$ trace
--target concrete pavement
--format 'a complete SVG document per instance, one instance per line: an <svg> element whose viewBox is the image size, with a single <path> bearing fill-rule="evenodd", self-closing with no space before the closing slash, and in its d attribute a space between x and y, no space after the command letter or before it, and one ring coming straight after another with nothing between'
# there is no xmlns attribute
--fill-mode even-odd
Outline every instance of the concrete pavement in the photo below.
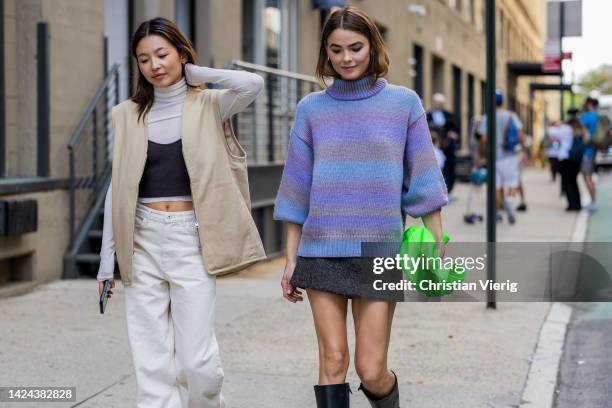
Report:
<svg viewBox="0 0 612 408"><path fill-rule="evenodd" d="M549 310L549 303L499 303L497 310L488 310L481 303L405 303L397 306L390 352L390 364L399 376L402 407L517 407L542 324ZM0 300L0 386L77 386L77 403L20 404L19 407L134 407L135 387L125 326L122 286L119 284L104 316L97 313L97 286L92 280L58 281L43 285L24 295ZM284 264L282 258L255 266L242 274L218 280L218 335L226 377L224 391L229 407L250 408L315 407L312 388L317 379L317 355L316 340L309 308L306 303L295 305L282 300L279 282ZM569 241L577 215L564 212L565 204L558 196L558 185L550 182L548 172L530 169L523 174L529 208L527 213L519 213L517 225L499 224L500 241ZM457 198L444 211L444 226L455 242L485 241L485 223L469 226L462 222L469 185L458 184L454 193ZM363 396L355 390L359 382L351 364L348 378L353 388L352 406L362 408L368 406ZM484 211L484 189L477 203ZM348 331L353 342L352 323Z"/></svg>

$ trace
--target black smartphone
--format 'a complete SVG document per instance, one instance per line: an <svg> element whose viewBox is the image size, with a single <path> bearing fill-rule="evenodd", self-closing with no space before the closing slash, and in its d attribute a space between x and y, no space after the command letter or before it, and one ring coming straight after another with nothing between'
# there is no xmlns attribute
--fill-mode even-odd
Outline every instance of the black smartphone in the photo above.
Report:
<svg viewBox="0 0 612 408"><path fill-rule="evenodd" d="M108 293L110 289L110 284L109 280L104 280L104 284L102 293L101 293L99 301L100 313L103 314L107 303L108 297Z"/></svg>

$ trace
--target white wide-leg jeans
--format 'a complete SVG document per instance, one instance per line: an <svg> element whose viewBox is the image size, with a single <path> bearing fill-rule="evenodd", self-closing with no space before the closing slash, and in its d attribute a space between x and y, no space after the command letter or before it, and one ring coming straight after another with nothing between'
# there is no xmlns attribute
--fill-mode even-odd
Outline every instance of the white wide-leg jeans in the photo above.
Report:
<svg viewBox="0 0 612 408"><path fill-rule="evenodd" d="M193 211L177 212L165 212L153 210L139 204L136 213L134 243L133 284L125 288L126 319L137 384L137 408L180 408L184 406L191 408L220 408L225 406L221 391L224 376L214 329L215 321L216 278L208 274L203 263L197 231L198 225Z"/></svg>

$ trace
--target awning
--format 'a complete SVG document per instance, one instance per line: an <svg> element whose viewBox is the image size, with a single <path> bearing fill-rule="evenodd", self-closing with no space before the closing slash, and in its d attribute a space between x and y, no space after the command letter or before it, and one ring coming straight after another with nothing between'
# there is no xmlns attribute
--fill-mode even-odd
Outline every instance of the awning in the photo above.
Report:
<svg viewBox="0 0 612 408"><path fill-rule="evenodd" d="M516 76L560 76L560 71L549 72L545 72L542 68L542 63L524 62L509 62L507 65L508 72L513 74Z"/></svg>
<svg viewBox="0 0 612 408"><path fill-rule="evenodd" d="M572 86L569 84L565 84L561 85L561 84L538 83L537 83L531 83L530 86L530 91L562 91L560 90L568 91L572 91Z"/></svg>

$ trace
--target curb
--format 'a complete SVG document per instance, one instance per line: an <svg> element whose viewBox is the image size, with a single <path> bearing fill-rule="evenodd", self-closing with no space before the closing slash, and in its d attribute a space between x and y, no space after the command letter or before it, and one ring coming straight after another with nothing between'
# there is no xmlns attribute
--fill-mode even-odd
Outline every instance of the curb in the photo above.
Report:
<svg viewBox="0 0 612 408"><path fill-rule="evenodd" d="M571 318L572 310L569 306L554 302L541 329L535 352L531 360L531 364L521 398L520 407L526 407L549 408L553 406L560 361L563 351L567 326Z"/></svg>
<svg viewBox="0 0 612 408"><path fill-rule="evenodd" d="M573 311L571 307L559 302L555 302L551 306L548 314L541 328L535 351L531 359L531 363L520 400L520 407L529 408L553 408L554 406L560 362L563 352L568 325ZM578 246L582 247L588 229L589 213L585 211L581 211L576 218L570 241L573 247Z"/></svg>

